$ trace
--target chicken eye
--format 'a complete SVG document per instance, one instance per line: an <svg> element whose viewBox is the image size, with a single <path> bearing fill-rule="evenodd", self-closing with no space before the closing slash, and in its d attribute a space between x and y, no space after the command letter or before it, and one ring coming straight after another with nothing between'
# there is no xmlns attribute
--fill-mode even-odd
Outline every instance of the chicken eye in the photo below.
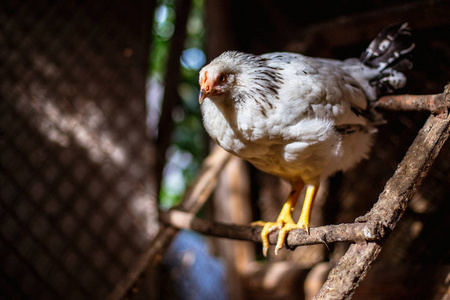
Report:
<svg viewBox="0 0 450 300"><path fill-rule="evenodd" d="M221 83L225 82L226 78L226 75L222 74L218 77L218 82Z"/></svg>

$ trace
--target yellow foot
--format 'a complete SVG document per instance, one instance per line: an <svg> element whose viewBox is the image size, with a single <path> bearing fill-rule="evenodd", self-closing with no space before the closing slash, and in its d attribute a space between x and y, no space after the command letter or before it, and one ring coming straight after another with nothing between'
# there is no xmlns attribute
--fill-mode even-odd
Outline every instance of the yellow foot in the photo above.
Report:
<svg viewBox="0 0 450 300"><path fill-rule="evenodd" d="M262 247L263 247L262 251L264 256L267 257L267 254L269 246L268 235L273 231L278 228L278 224L275 222L267 222L263 221L259 220L261 221L256 221L251 223L250 225L253 226L259 226L263 227L262 232L261 230Z"/></svg>
<svg viewBox="0 0 450 300"><path fill-rule="evenodd" d="M309 234L309 224L304 224L286 223L280 230L278 234L277 243L275 249L275 255L277 255L279 250L282 249L283 246L285 242L287 235L291 230L296 229L301 229L305 231Z"/></svg>
<svg viewBox="0 0 450 300"><path fill-rule="evenodd" d="M277 243L275 249L275 255L277 255L279 250L283 248L288 233L293 229L300 229L304 230L309 233L309 224L297 224L290 220L287 222L280 220L276 222L270 222L258 221L251 223L251 226L263 226L261 233L262 242L263 250L263 254L266 258L269 246L269 241L268 236L272 231L280 230L278 234Z"/></svg>
<svg viewBox="0 0 450 300"><path fill-rule="evenodd" d="M273 222L256 221L251 223L251 226L262 226L263 228L261 232L262 246L263 247L262 251L264 256L267 257L268 247L269 249L269 242L268 235L272 232L282 228L284 226L284 222L281 221Z"/></svg>
<svg viewBox="0 0 450 300"><path fill-rule="evenodd" d="M309 214L312 201L305 201L308 203L307 208L302 214L298 224L295 224L291 215L300 194L304 186L304 182L299 179L293 183L293 188L287 200L281 210L276 222L268 222L258 221L251 224L253 226L263 226L261 233L262 244L263 248L263 255L267 256L269 245L268 235L272 232L278 229L280 229L275 250L275 254L277 255L279 249L283 247L287 235L289 231L295 228L301 228L309 232ZM311 186L309 194L308 194L313 201L315 186Z"/></svg>

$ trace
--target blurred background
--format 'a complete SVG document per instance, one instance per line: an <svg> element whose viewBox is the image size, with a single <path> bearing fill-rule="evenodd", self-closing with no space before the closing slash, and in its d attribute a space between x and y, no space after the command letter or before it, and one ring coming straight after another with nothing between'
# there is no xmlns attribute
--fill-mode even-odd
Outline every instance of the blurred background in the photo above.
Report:
<svg viewBox="0 0 450 300"><path fill-rule="evenodd" d="M225 50L239 50L257 54L275 51L299 52L307 55L343 59L358 56L382 28L393 23L409 21L416 41L413 70L408 73L408 85L399 93L428 94L441 93L450 78L450 1L319 0L310 2L262 0L44 1L2 0L0 7L0 299L105 299L136 263L136 259L151 243L158 231L158 207L166 209L178 203L199 169L212 144L202 127L198 104L198 71L202 66ZM192 232L180 232L160 262L144 281L133 299L309 299L318 291L328 272L347 248L349 244L319 245L299 248L293 252L284 250L276 257L262 258L260 245L201 236ZM447 142L396 229L385 244L382 253L355 295L354 299L448 299L450 279L450 249L446 242L450 233L449 146ZM417 112L385 112L387 124L380 127L371 157L349 172L336 175L323 183L312 216L312 226L352 221L370 209L426 119L428 114ZM258 219L275 220L290 188L279 179L260 172L238 159L232 159L222 174L214 196L200 212L200 217L218 221L245 224Z"/></svg>

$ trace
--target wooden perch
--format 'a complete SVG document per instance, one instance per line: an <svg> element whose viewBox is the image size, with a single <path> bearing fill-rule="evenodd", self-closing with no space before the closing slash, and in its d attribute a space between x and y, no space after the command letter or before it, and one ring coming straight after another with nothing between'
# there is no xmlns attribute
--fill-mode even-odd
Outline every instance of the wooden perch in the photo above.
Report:
<svg viewBox="0 0 450 300"><path fill-rule="evenodd" d="M450 104L450 103L446 97L446 93L440 93L442 94L428 95L394 95L384 96L379 99L375 102L375 107L381 109L385 110L398 111L429 111L434 114L435 114L440 118L446 118Z"/></svg>
<svg viewBox="0 0 450 300"><path fill-rule="evenodd" d="M299 246L318 244L325 244L337 242L362 242L379 240L381 236L374 227L368 227L372 224L354 223L349 224L329 225L310 229L310 235L303 230L295 229L290 232L286 241L286 247L290 249L294 249ZM179 229L193 230L208 235L219 237L257 242L261 242L261 233L262 227L258 226L227 224L215 222L211 222L196 218L194 214L184 212L176 210L172 210L165 212L161 212L160 217L163 223ZM269 236L269 242L274 245L277 241L277 232L272 232Z"/></svg>

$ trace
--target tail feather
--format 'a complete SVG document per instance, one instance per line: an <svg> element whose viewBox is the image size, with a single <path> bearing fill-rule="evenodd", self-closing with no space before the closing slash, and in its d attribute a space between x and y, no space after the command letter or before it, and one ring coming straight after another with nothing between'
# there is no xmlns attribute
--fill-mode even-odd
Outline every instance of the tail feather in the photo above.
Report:
<svg viewBox="0 0 450 300"><path fill-rule="evenodd" d="M363 63L373 68L377 68L381 71L390 68L400 71L396 67L398 63L407 60L411 63L410 59L410 55L415 46L408 23L403 23L401 24L397 24L391 25L382 30L370 44L362 55L360 59Z"/></svg>
<svg viewBox="0 0 450 300"><path fill-rule="evenodd" d="M394 90L403 87L406 83L406 77L402 72L412 68L411 53L415 46L408 23L403 23L389 26L380 32L377 37L373 40L365 51L361 56L360 61L369 67L378 69L379 75L371 81L371 84L377 87L379 94L390 93Z"/></svg>

